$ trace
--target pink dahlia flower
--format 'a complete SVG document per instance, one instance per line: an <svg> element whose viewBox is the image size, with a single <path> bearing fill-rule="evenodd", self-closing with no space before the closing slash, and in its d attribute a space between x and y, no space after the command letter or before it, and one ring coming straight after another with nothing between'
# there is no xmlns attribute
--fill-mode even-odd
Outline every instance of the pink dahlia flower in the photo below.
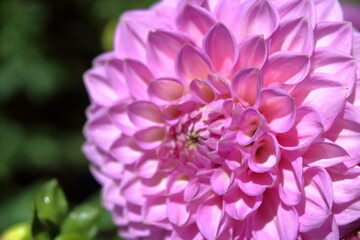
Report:
<svg viewBox="0 0 360 240"><path fill-rule="evenodd" d="M87 112L88 121L85 127L86 142L84 152L92 164L92 173L101 184L104 205L111 213L121 235L127 239L225 239L337 239L355 230L360 224L360 69L357 65L360 55L360 34L353 29L350 23L343 21L343 14L338 2L333 0L164 0L145 10L130 11L123 15L116 30L114 51L99 56L94 62L94 66L85 75L85 83L92 103Z"/></svg>

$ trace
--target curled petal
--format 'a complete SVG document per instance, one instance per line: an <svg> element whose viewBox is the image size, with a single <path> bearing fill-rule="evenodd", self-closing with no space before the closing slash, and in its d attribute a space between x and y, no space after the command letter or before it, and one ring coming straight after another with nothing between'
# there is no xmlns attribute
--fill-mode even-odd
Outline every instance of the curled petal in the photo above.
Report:
<svg viewBox="0 0 360 240"><path fill-rule="evenodd" d="M178 54L176 61L176 66L177 72L179 77L187 83L196 78L206 79L209 73L211 73L211 66L208 58L197 49L189 45L185 45Z"/></svg>
<svg viewBox="0 0 360 240"><path fill-rule="evenodd" d="M246 108L241 115L241 116L237 125L238 129L237 133L236 134L236 141L241 145L245 146L250 144L255 141L256 138L260 135L262 131L261 132L262 119L258 111L253 108ZM232 123L233 126L236 123Z"/></svg>
<svg viewBox="0 0 360 240"><path fill-rule="evenodd" d="M249 163L249 168L253 171L259 173L265 172L270 170L275 166L276 166L279 161L280 156L280 152L276 139L273 135L269 134L268 135L264 135L254 143L248 163Z"/></svg>
<svg viewBox="0 0 360 240"><path fill-rule="evenodd" d="M236 42L231 33L224 24L218 23L212 27L206 35L204 39L204 45L203 47L213 64L214 70L221 74L226 74L230 70L234 63L236 44Z"/></svg>
<svg viewBox="0 0 360 240"><path fill-rule="evenodd" d="M279 51L292 51L301 53L311 55L314 49L314 36L312 28L307 18L305 17L300 17L300 18L283 22L271 37L270 46L270 52L273 53Z"/></svg>
<svg viewBox="0 0 360 240"><path fill-rule="evenodd" d="M261 102L260 100L259 110L266 119L269 125L270 129L276 132L281 133L287 132L293 125L295 120L296 110L294 99L287 94L287 92L274 88L266 88L261 91Z"/></svg>
<svg viewBox="0 0 360 240"><path fill-rule="evenodd" d="M309 145L317 139L323 132L323 126L320 117L319 113L313 108L309 106L302 106L297 109L296 115L296 119L294 125L288 132L279 134L276 135L277 140L280 145L283 149L292 150L299 149Z"/></svg>
<svg viewBox="0 0 360 240"><path fill-rule="evenodd" d="M277 83L296 84L302 81L307 75L309 71L310 67L310 59L306 56L298 53L282 51L283 52L278 52L271 55L267 63L264 67L262 71L264 86L268 86L273 83Z"/></svg>

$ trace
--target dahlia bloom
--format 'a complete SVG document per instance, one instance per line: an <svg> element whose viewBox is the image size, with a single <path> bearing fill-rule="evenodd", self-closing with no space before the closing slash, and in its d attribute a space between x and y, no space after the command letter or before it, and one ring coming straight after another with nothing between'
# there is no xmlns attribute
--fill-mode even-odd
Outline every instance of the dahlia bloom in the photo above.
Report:
<svg viewBox="0 0 360 240"><path fill-rule="evenodd" d="M357 65L360 57L360 34L353 29L351 24L343 20L343 13L337 0L162 0L149 9L126 12L121 18L116 30L114 51L103 54L95 59L93 67L85 75L85 84L91 100L87 113L88 120L85 127L86 142L83 149L92 166L92 173L102 186L103 205L110 211L122 237L129 239L314 239L337 239L355 230L360 224L360 69Z"/></svg>

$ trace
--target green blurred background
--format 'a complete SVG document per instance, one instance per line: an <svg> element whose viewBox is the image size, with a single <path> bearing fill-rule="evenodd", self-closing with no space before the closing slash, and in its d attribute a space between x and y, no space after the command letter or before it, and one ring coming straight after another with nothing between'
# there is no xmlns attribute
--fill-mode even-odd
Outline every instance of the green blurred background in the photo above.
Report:
<svg viewBox="0 0 360 240"><path fill-rule="evenodd" d="M100 186L93 180L88 170L88 163L80 150L83 142L82 129L85 119L84 111L89 102L83 83L82 75L91 65L92 59L101 53L112 48L112 32L120 14L127 9L148 7L154 0L4 0L0 0L0 194L0 233L6 228L15 223L30 219L29 201L43 182L52 178L57 178L72 205L76 205L97 194Z"/></svg>
<svg viewBox="0 0 360 240"><path fill-rule="evenodd" d="M93 179L88 170L88 163L80 151L83 142L82 129L85 119L84 111L89 102L82 80L82 75L91 65L92 58L112 48L112 32L119 15L127 9L148 7L155 0L0 0L0 195L0 232L15 223L29 220L31 216L29 209L30 201L42 183L52 178L57 178L64 190L72 207L97 196L100 187ZM115 239L115 230L107 217L106 229L111 229L99 239Z"/></svg>

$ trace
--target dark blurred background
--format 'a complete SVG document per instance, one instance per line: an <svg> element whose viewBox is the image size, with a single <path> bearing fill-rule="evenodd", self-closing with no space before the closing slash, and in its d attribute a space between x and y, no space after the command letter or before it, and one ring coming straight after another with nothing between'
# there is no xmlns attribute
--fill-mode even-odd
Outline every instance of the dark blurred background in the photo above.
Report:
<svg viewBox="0 0 360 240"><path fill-rule="evenodd" d="M112 49L112 34L120 13L127 9L148 7L154 0L0 0L0 194L0 233L9 226L18 222L30 220L29 202L41 183L52 178L57 178L64 190L71 204L75 205L98 193L100 187L93 179L88 170L88 163L80 151L83 141L82 130L85 120L84 112L89 102L83 83L82 75L91 65L92 59L101 53Z"/></svg>

